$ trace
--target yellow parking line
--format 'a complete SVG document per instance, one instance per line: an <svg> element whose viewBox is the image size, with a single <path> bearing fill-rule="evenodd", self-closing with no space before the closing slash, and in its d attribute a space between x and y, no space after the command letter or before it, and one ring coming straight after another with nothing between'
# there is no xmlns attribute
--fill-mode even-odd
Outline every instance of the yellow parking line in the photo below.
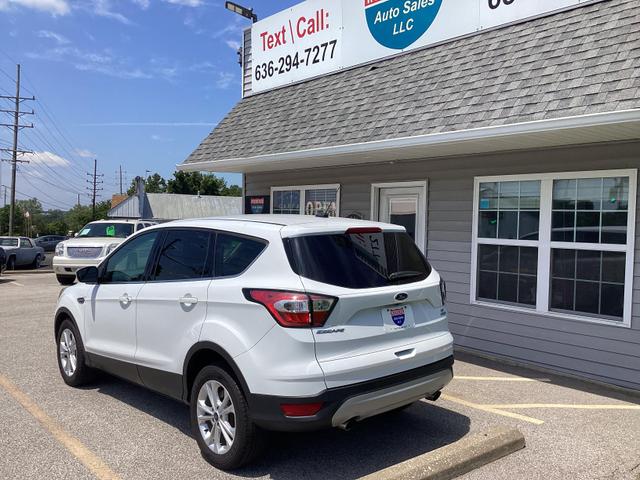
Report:
<svg viewBox="0 0 640 480"><path fill-rule="evenodd" d="M0 386L10 395L28 412L41 423L44 428L88 469L100 480L118 480L119 478L104 462L78 440L65 431L62 426L50 417L41 409L37 405L29 396L24 393L4 375L0 374Z"/></svg>
<svg viewBox="0 0 640 480"><path fill-rule="evenodd" d="M452 396L448 394L442 394L441 398L467 407L511 418L538 425L542 425L545 421L531 417L501 410L495 407L478 404Z"/></svg>
<svg viewBox="0 0 640 480"><path fill-rule="evenodd" d="M640 410L640 405L622 404L614 405L616 404L594 404L590 405L582 404L534 404L498 404L496 405L484 405L489 408L504 409L569 409L592 410Z"/></svg>
<svg viewBox="0 0 640 480"><path fill-rule="evenodd" d="M550 382L550 379L546 378L538 378L516 377L493 377L471 376L457 376L457 375L453 378L458 380L479 381L494 381L517 382Z"/></svg>

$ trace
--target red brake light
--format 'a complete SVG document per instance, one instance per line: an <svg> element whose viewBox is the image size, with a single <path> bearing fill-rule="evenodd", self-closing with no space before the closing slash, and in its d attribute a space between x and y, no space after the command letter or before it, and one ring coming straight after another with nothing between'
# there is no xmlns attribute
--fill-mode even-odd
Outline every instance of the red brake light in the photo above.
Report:
<svg viewBox="0 0 640 480"><path fill-rule="evenodd" d="M281 326L289 328L307 328L322 327L328 318L337 300L336 298L322 295L308 295L304 293L269 290L246 290L245 295L247 299L263 305Z"/></svg>
<svg viewBox="0 0 640 480"><path fill-rule="evenodd" d="M382 229L378 227L354 227L346 230L345 234L349 235L364 234L371 234L382 233Z"/></svg>
<svg viewBox="0 0 640 480"><path fill-rule="evenodd" d="M310 403L308 404L281 404L280 406L281 410L285 416L290 417L299 417L312 416L319 412L323 405L323 403Z"/></svg>

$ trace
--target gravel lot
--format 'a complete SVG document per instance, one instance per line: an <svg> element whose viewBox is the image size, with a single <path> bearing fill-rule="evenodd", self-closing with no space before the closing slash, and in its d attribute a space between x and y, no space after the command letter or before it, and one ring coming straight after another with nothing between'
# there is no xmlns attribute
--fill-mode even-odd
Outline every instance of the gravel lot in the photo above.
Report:
<svg viewBox="0 0 640 480"><path fill-rule="evenodd" d="M458 440L471 431L480 431L496 425L516 426L526 437L528 448L467 475L465 479L640 479L640 412L639 397L577 381L460 354L455 367L456 377L437 403L420 402L402 413L388 414L365 422L349 432L333 431L293 435L275 434L263 459L252 468L229 475L213 469L201 457L189 432L186 406L106 375L87 389L75 390L65 386L57 370L52 328L52 320L59 287L52 274L26 274L18 271L0 278L0 324L3 328L0 346L0 386L0 479L65 478L96 478L79 459L84 451L96 456L117 479L271 478L276 479L354 479ZM53 423L40 421L15 398L22 394ZM74 455L65 445L64 438L80 446Z"/></svg>

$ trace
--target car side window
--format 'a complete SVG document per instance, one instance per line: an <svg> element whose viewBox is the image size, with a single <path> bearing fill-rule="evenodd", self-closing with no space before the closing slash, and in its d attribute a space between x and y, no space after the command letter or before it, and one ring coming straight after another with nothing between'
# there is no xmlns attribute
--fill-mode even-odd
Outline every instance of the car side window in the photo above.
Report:
<svg viewBox="0 0 640 480"><path fill-rule="evenodd" d="M258 240L231 234L224 234L222 233L217 235L215 251L215 277L221 277L238 275L246 270L249 266L262 252L266 247L266 243Z"/></svg>
<svg viewBox="0 0 640 480"><path fill-rule="evenodd" d="M126 243L115 252L107 261L102 274L101 283L134 283L143 281L147 264L155 242L158 235L158 231L154 231L139 236Z"/></svg>
<svg viewBox="0 0 640 480"><path fill-rule="evenodd" d="M211 249L212 234L208 231L194 230L168 230L152 276L154 281L193 280L211 276L210 259L209 253Z"/></svg>
<svg viewBox="0 0 640 480"><path fill-rule="evenodd" d="M20 241L20 248L24 248L26 249L31 248L33 247L30 240L26 238L21 238Z"/></svg>

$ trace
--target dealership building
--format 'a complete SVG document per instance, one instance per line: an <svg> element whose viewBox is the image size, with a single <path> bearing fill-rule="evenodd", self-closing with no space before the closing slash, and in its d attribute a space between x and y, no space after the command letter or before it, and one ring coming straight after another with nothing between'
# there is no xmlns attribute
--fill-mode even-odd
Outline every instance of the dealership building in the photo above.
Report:
<svg viewBox="0 0 640 480"><path fill-rule="evenodd" d="M640 232L636 232L640 157L640 2L636 0L344 0L331 2L310 0L256 23L244 33L242 99L179 168L185 170L244 173L245 213L318 214L377 220L404 225L431 262L447 281L450 327L458 347L624 387L640 390Z"/></svg>

